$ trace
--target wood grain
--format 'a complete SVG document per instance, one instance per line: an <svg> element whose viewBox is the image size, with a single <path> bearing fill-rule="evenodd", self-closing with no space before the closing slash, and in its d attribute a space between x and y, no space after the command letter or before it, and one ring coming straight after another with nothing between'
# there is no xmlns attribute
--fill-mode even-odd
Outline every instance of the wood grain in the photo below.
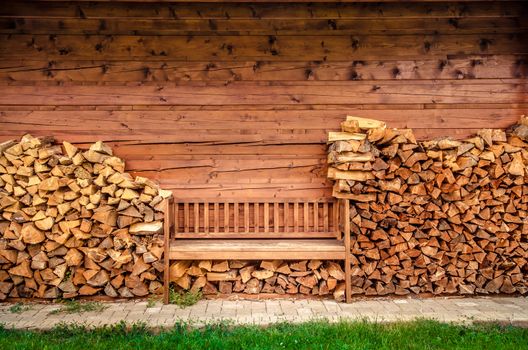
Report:
<svg viewBox="0 0 528 350"><path fill-rule="evenodd" d="M322 18L297 20L283 19L157 19L155 22L149 19L130 19L126 18L108 19L82 19L34 18L25 19L15 18L0 18L0 34L65 34L90 35L239 35L349 35L382 34L451 34L514 33L525 32L527 28L526 23L520 21L514 17L501 17L492 19L479 17L458 18L455 22L452 18L395 18L367 19L328 19Z"/></svg>
<svg viewBox="0 0 528 350"><path fill-rule="evenodd" d="M78 35L0 34L0 56L9 59L23 59L30 57L34 59L71 60L101 59L113 61L118 60L145 60L164 61L168 59L188 61L218 60L225 61L252 60L287 61L299 60L299 56L308 61L363 60L381 60L387 58L387 52L391 52L391 59L436 58L447 58L446 54L452 52L460 55L483 54L528 54L528 45L521 34L485 34L451 35L335 35L331 36L313 35L309 37L296 35L272 36L266 35L246 36L227 35L223 36L192 35L174 36L130 36L86 35L80 40Z"/></svg>
<svg viewBox="0 0 528 350"><path fill-rule="evenodd" d="M0 86L0 105L24 105L28 104L51 105L185 105L258 105L281 104L289 105L310 104L344 104L354 101L376 104L402 104L412 101L416 103L490 103L505 103L516 101L527 92L526 79L483 79L478 81L465 80L435 81L411 81L405 84L394 81L365 82L361 81L347 82L279 82L275 83L263 82L254 83L236 82L227 85L210 83L206 84L189 82L178 84L137 84L133 86L84 86L74 85L52 86L42 85L30 86L24 85Z"/></svg>
<svg viewBox="0 0 528 350"><path fill-rule="evenodd" d="M517 17L522 14L523 6L522 1L487 1L472 3L461 1L454 1L437 4L414 1L385 4L380 2L370 3L297 3L291 2L285 3L258 3L247 5L225 3L212 6L206 3L177 3L165 4L161 2L145 3L138 2L132 6L122 2L74 2L14 1L0 8L0 17L54 18L100 19L109 18L178 19L259 19L273 18L278 19L310 19L314 18L335 19L380 18L423 17L432 18L436 17L445 18L485 17L489 18L502 17Z"/></svg>
<svg viewBox="0 0 528 350"><path fill-rule="evenodd" d="M221 81L225 82L238 81L301 81L328 80L349 81L366 80L475 79L524 78L528 77L528 55L476 55L470 59L466 58L451 58L406 60L356 61L328 62L300 61L295 62L251 61L224 62L214 61L205 62L155 61L65 61L3 60L0 64L0 83L49 81L64 82L81 82L85 84L98 84L112 82Z"/></svg>

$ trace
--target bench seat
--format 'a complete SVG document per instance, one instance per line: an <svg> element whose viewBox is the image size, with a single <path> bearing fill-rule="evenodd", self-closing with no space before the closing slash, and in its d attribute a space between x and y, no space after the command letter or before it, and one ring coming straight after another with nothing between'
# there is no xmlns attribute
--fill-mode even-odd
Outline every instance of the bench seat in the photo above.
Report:
<svg viewBox="0 0 528 350"><path fill-rule="evenodd" d="M341 240L333 239L224 239L220 240L216 239L179 239L170 241L169 256L170 260L199 260L203 259L212 260L218 259L225 260L233 259L250 260L263 260L276 259L299 260L311 259L328 260L341 260L345 259L345 246Z"/></svg>

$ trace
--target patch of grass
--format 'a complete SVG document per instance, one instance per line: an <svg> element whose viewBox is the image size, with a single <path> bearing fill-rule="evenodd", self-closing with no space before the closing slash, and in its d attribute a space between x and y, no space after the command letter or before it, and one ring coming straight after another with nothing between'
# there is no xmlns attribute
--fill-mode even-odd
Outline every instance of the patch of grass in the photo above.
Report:
<svg viewBox="0 0 528 350"><path fill-rule="evenodd" d="M169 296L169 301L171 304L175 304L183 308L184 307L191 306L195 304L202 299L202 293L199 291L194 292L192 291L178 292L171 288L170 287Z"/></svg>
<svg viewBox="0 0 528 350"><path fill-rule="evenodd" d="M473 350L496 349L504 350L515 349L528 349L528 329L494 324L457 325L425 320L418 321L386 324L362 322L343 322L332 324L325 322L313 322L301 324L281 323L267 327L249 326L234 326L226 324L216 324L198 328L181 323L171 329L155 332L142 325L129 326L121 324L115 326L95 329L87 329L77 326L61 326L46 332L11 330L0 327L0 349L129 349L293 349L373 349L377 350L408 349L454 349Z"/></svg>
<svg viewBox="0 0 528 350"><path fill-rule="evenodd" d="M156 304L159 300L160 299L154 296L150 296L147 301L147 308L151 308L156 306Z"/></svg>
<svg viewBox="0 0 528 350"><path fill-rule="evenodd" d="M51 311L50 314L69 313L80 313L94 311L100 311L104 310L107 306L99 302L87 301L89 302L82 302L75 300L66 300L62 302L61 308Z"/></svg>
<svg viewBox="0 0 528 350"><path fill-rule="evenodd" d="M12 313L17 313L17 314L31 309L31 306L27 305L25 305L22 303L18 302L10 307L9 310Z"/></svg>

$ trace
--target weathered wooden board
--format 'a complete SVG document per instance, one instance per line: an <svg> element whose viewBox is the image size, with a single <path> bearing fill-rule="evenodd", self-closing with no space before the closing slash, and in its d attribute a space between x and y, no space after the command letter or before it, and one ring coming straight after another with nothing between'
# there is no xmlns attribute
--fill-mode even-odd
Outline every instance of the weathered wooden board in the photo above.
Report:
<svg viewBox="0 0 528 350"><path fill-rule="evenodd" d="M206 3L136 3L132 6L126 3L118 2L58 2L14 1L0 8L0 16L7 17L50 18L50 17L87 19L94 18L196 19L264 19L268 18L299 19L311 19L315 18L332 19L380 18L425 17L455 18L478 17L518 17L523 9L522 1L485 1L481 4L469 4L463 1L459 2L454 1L441 4L434 4L415 1L388 4L376 3L355 4L351 3L331 3L327 4L315 3L297 3L290 2L286 4L274 3L258 3L247 6L226 3L213 6Z"/></svg>
<svg viewBox="0 0 528 350"><path fill-rule="evenodd" d="M432 79L473 79L524 78L528 77L528 55L509 56L505 55L476 55L471 58L456 58L425 60L394 60L325 62L303 61L293 62L253 61L235 62L213 61L208 62L154 61L93 61L3 60L0 64L0 82L28 81L50 81L67 82L81 81L86 84L108 82L126 82L203 81L310 81L315 80L332 81Z"/></svg>
<svg viewBox="0 0 528 350"><path fill-rule="evenodd" d="M297 61L301 57L307 61L362 60L381 60L386 58L389 51L391 59L436 58L447 58L447 53L455 53L459 55L484 54L528 54L528 49L525 38L522 34L494 34L484 33L464 35L344 35L326 36L322 35L304 36L295 35L273 36L265 35L247 36L225 35L227 36L188 35L170 36L84 35L81 40L78 35L6 34L0 35L0 57L12 59L25 59L29 56L34 59L71 60L103 59L108 60L146 60L164 61L168 59L189 61L222 60L232 61L243 60Z"/></svg>
<svg viewBox="0 0 528 350"><path fill-rule="evenodd" d="M399 81L307 82L279 82L275 83L263 82L252 83L242 82L233 82L229 84L215 83L195 83L189 82L158 84L110 85L88 86L72 85L52 86L40 84L34 86L22 85L0 86L0 104L27 105L31 104L48 105L202 105L264 105L277 104L288 105L311 104L345 104L356 101L375 104L397 104L412 101L416 103L508 103L527 93L526 81L522 79L482 79L480 80L414 80L402 85Z"/></svg>
<svg viewBox="0 0 528 350"><path fill-rule="evenodd" d="M103 135L110 132L127 132L130 136L144 134L144 130L166 131L174 136L174 142L186 142L185 138L180 139L178 130L184 130L182 134L204 130L215 131L221 135L228 135L218 140L226 142L236 134L244 135L255 129L261 135L265 135L267 129L275 134L282 130L312 130L323 131L327 129L336 130L343 119L343 113L355 114L384 121L392 127L419 129L450 129L454 124L461 129L473 129L484 128L492 124L498 128L505 128L517 122L521 109L513 108L455 109L380 109L376 110L366 109L351 111L345 108L336 110L267 110L243 111L210 110L205 116L202 111L186 110L154 111L150 110L136 111L84 111L80 112L64 111L0 111L0 133L5 135L8 130L19 132L27 131L51 134L62 129L73 137L78 134L81 138L85 131ZM299 133L297 142L306 137ZM156 136L152 135L150 141L156 140ZM86 142L78 139L73 142ZM240 129L240 132L229 132ZM219 149L214 153L223 151ZM148 119L148 125L144 124Z"/></svg>
<svg viewBox="0 0 528 350"><path fill-rule="evenodd" d="M149 19L130 19L126 18L108 19L85 19L81 20L70 18L33 18L20 20L19 18L0 18L0 34L86 34L99 35L103 34L116 35L277 35L331 35L400 34L469 34L492 33L517 33L526 31L528 25L514 17L487 18L469 17L455 20L451 18L398 18L364 19L323 19L305 19L293 21L287 19L158 19L154 22Z"/></svg>

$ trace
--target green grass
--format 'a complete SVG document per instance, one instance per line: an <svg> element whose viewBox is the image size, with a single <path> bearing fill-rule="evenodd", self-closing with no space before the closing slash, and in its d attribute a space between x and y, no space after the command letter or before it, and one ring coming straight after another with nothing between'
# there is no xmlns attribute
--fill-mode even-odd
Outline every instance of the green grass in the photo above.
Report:
<svg viewBox="0 0 528 350"><path fill-rule="evenodd" d="M31 309L32 308L28 305L24 305L23 303L18 302L10 307L9 310L12 313L17 313L17 314Z"/></svg>
<svg viewBox="0 0 528 350"><path fill-rule="evenodd" d="M484 324L478 325L455 325L423 320L413 322L386 324L361 322L330 324L323 322L315 322L296 325L284 323L266 327L248 326L236 327L225 324L212 325L201 328L196 328L181 324L170 330L154 332L140 325L129 327L123 324L112 327L90 330L80 327L59 327L47 332L8 330L0 327L0 349L94 349L238 349L373 349L377 350L410 349L454 349L475 350L498 349L528 349L528 329L505 326Z"/></svg>
<svg viewBox="0 0 528 350"><path fill-rule="evenodd" d="M169 301L171 304L175 304L183 308L184 307L191 306L195 304L202 299L202 294L200 291L194 292L193 291L177 292L172 288L170 288L169 293Z"/></svg>
<svg viewBox="0 0 528 350"><path fill-rule="evenodd" d="M147 301L147 308L150 308L155 307L160 300L159 297L154 296L150 296Z"/></svg>
<svg viewBox="0 0 528 350"><path fill-rule="evenodd" d="M99 302L87 301L89 302L82 302L75 300L64 300L60 308L52 311L49 314L69 313L78 313L94 311L100 311L105 310L106 306Z"/></svg>

